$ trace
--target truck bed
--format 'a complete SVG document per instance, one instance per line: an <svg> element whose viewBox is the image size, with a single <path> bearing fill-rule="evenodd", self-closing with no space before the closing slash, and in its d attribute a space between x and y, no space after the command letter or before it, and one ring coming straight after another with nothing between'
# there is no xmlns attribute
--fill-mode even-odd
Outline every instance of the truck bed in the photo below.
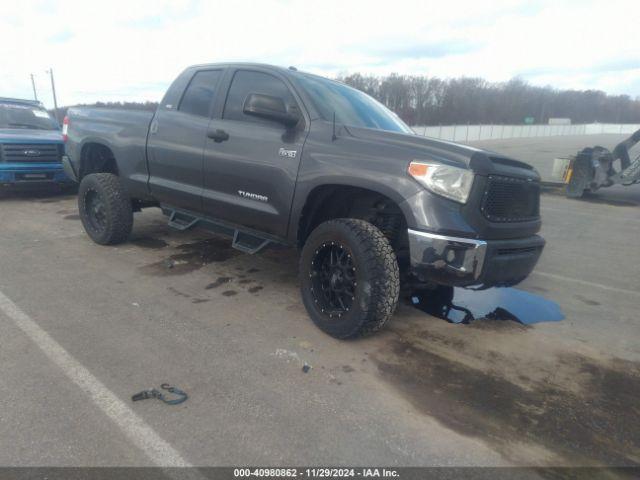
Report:
<svg viewBox="0 0 640 480"><path fill-rule="evenodd" d="M69 140L66 144L67 154L73 160L76 173L79 173L80 165L84 148L95 142L107 146L118 160L119 174L124 181L128 183L130 189L140 195L146 195L149 174L147 160L146 144L149 127L155 112L104 108L87 108L77 107L69 109L67 114L69 121L73 128L69 130Z"/></svg>

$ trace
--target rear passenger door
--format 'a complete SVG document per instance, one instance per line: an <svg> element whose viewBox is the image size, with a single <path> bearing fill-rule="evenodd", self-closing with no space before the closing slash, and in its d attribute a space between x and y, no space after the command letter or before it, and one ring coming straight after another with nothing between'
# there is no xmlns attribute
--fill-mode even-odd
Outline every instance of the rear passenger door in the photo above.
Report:
<svg viewBox="0 0 640 480"><path fill-rule="evenodd" d="M198 212L202 211L203 171L203 154L207 130L210 120L212 110L217 97L217 88L223 73L223 69L196 70L184 91L177 105L161 105L150 127L148 143L149 187L154 197L162 203L175 207Z"/></svg>
<svg viewBox="0 0 640 480"><path fill-rule="evenodd" d="M213 118L209 130L209 135L222 131L224 140L207 138L204 157L204 181L203 204L205 214L280 237L285 237L294 190L308 122L303 119L296 127L286 127L280 122L243 114L244 103L249 94L254 93L283 98L287 110L298 109L303 115L300 101L284 79L271 72L254 69L238 69L233 74L221 118Z"/></svg>

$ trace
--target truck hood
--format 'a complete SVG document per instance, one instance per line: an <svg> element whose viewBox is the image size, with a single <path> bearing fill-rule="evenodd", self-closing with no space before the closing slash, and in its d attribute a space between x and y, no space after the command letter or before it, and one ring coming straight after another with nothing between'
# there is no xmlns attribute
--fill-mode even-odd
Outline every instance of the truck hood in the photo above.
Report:
<svg viewBox="0 0 640 480"><path fill-rule="evenodd" d="M404 158L408 155L413 159L418 160L433 161L463 168L468 168L481 175L488 175L492 174L524 177L539 180L539 176L533 167L523 162L510 158L498 153L452 142L416 135L407 134L371 129L350 127L344 127L353 137L365 141L398 148Z"/></svg>
<svg viewBox="0 0 640 480"><path fill-rule="evenodd" d="M57 130L22 129L0 129L0 143L63 143L62 133Z"/></svg>

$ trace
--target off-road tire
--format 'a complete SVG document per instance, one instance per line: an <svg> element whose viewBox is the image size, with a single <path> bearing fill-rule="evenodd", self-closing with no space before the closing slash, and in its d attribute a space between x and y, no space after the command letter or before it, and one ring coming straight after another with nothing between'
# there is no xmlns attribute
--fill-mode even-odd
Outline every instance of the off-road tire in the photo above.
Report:
<svg viewBox="0 0 640 480"><path fill-rule="evenodd" d="M133 224L133 212L130 198L119 177L109 173L97 173L85 176L81 181L78 191L78 203L80 217L85 230L92 240L101 245L113 245L121 243L127 240L131 232ZM101 203L104 220L104 226L97 226L95 221L91 221L93 214L88 211L88 201L98 198Z"/></svg>
<svg viewBox="0 0 640 480"><path fill-rule="evenodd" d="M378 228L363 220L345 218L327 221L315 228L304 244L300 260L301 291L303 302L310 317L319 328L335 338L344 339L367 335L380 330L395 312L398 302L400 287L400 275L396 256L388 240ZM320 309L318 302L318 293L313 291L313 276L317 274L314 262L320 250L334 242L351 255L350 260L353 264L356 283L353 289L355 293L350 309L339 316L331 317Z"/></svg>

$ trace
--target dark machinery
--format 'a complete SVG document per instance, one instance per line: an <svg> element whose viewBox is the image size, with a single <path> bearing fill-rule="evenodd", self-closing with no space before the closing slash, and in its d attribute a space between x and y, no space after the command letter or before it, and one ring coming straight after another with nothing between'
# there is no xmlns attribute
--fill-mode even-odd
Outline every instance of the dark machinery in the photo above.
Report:
<svg viewBox="0 0 640 480"><path fill-rule="evenodd" d="M564 177L566 185L566 193L568 197L577 198L582 197L585 192L594 192L602 187L607 187L618 184L629 185L640 182L640 154L631 162L629 151L640 141L640 130L637 130L628 138L616 146L612 152L603 147L599 146L585 148L572 157ZM620 159L620 169L618 172L614 167L614 163Z"/></svg>

